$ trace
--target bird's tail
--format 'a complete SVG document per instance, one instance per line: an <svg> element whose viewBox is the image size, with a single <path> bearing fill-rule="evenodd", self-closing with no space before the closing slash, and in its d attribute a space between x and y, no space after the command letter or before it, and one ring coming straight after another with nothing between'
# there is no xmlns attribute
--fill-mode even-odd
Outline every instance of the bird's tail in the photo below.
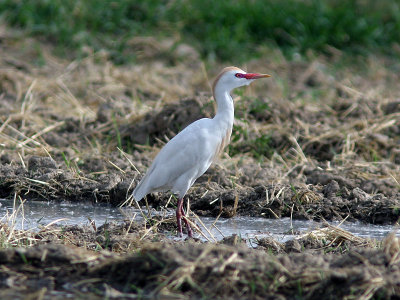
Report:
<svg viewBox="0 0 400 300"><path fill-rule="evenodd" d="M147 189L145 188L145 184L144 184L146 176L142 178L142 179L138 184L134 190L132 195L133 197L136 201L140 201L147 193Z"/></svg>

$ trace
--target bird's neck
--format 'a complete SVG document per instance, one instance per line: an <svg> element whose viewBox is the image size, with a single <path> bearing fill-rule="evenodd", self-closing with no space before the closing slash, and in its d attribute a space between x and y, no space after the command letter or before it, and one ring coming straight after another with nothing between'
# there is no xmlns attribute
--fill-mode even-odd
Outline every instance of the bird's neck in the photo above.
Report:
<svg viewBox="0 0 400 300"><path fill-rule="evenodd" d="M221 88L217 85L214 91L214 97L217 103L217 113L214 118L215 121L219 123L222 129L231 131L232 129L234 118L234 103L229 91L225 89Z"/></svg>

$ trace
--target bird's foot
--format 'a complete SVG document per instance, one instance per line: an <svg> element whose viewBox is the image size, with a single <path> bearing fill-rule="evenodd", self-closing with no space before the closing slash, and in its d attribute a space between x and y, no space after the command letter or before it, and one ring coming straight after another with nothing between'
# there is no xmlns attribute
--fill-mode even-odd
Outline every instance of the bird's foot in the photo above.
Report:
<svg viewBox="0 0 400 300"><path fill-rule="evenodd" d="M188 222L186 222L187 232L188 230L188 236L191 238L193 238L193 232Z"/></svg>
<svg viewBox="0 0 400 300"><path fill-rule="evenodd" d="M188 221L185 216L185 213L183 209L183 199L178 199L177 207L176 212L177 223L178 229L178 233L181 238L183 236L182 225L182 218L184 222L187 229L188 235L191 238L193 238L193 232Z"/></svg>
<svg viewBox="0 0 400 300"><path fill-rule="evenodd" d="M185 213L183 209L183 208L182 206L181 212L184 218L183 219L187 229L188 236L191 238L193 238L193 232L189 223L185 215Z"/></svg>

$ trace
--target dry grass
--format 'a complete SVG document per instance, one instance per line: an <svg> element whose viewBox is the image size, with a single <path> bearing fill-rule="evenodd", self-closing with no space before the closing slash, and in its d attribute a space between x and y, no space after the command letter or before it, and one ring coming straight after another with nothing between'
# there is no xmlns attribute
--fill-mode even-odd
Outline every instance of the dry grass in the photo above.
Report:
<svg viewBox="0 0 400 300"><path fill-rule="evenodd" d="M202 244L190 243L178 244L156 243L143 245L139 251L123 255L116 255L106 251L95 253L72 247L52 244L42 245L26 249L15 249L3 250L1 274L6 278L19 278L19 282L13 282L12 286L21 292L32 289L28 282L38 283L37 273L41 272L44 279L54 275L60 283L68 283L68 291L79 294L84 291L126 297L192 298L207 297L215 299L237 298L246 299L265 299L265 297L277 297L311 299L333 297L351 299L369 299L380 296L389 298L399 292L397 274L399 246L397 238L390 236L384 241L382 249L357 249L340 256L336 255L324 256L314 254L270 255L262 251L254 251L242 246L231 246L215 244ZM55 288L48 286L49 292ZM61 271L63 276L57 276Z"/></svg>
<svg viewBox="0 0 400 300"><path fill-rule="evenodd" d="M4 104L0 110L0 154L9 154L17 163L16 153L26 162L26 156L34 154L54 157L64 153L78 172L78 164L89 156L106 157L116 149L119 141L109 136L116 124L120 126L139 122L147 112L161 108L167 103L175 102L184 97L192 97L199 90L208 91L212 75L218 72L220 66L215 66L206 72L204 65L193 56L177 58L175 53L170 54L176 61L175 66L167 66L161 57L157 62L146 57L134 65L116 67L109 61L105 53L95 53L80 61L65 61L52 55L49 46L41 45L40 54L35 50L28 50L33 41L16 41L8 35L8 29L2 29L3 46L1 50L0 73L0 99ZM264 158L264 166L280 171L275 175L277 183L285 181L285 175L298 166L315 164L314 158L324 160L322 154L326 149L335 153L328 154L331 162L340 167L345 168L357 161L372 170L376 161L395 161L399 160L398 137L390 138L390 131L395 130L400 119L400 113L396 109L385 114L385 106L400 97L400 92L397 85L398 75L386 68L384 60L371 56L364 66L369 72L358 71L355 67L343 68L334 72L332 65L322 59L316 59L313 64L287 62L279 52L267 54L265 59L249 63L245 66L248 70L267 71L273 74L273 80L255 84L245 90L244 96L250 98L256 97L269 103L270 112L255 112L266 116L270 121L252 122L253 115L245 115L251 122L247 124L240 123L249 136L271 135L276 144L272 146L275 153L269 161ZM71 120L75 120L80 128L90 132L83 140L78 137L71 141L49 143L48 133L60 134ZM164 52L169 43L160 43L152 39L138 39L135 43L137 49L150 48L154 51ZM98 116L105 111L111 102L114 117L98 123ZM399 183L397 168L389 173L377 175ZM139 148L149 156L158 148ZM39 55L45 63L42 67L35 66ZM224 158L221 164L229 168L232 163ZM243 140L239 139L233 146L241 147ZM248 158L241 155L239 159L243 162ZM139 165L138 169L142 171L147 167ZM315 122L308 122L310 117L314 118ZM370 171L365 175L374 176Z"/></svg>
<svg viewBox="0 0 400 300"><path fill-rule="evenodd" d="M323 247L315 250L329 249L329 252L343 252L342 247L347 251L346 247L349 245L357 247L362 247L373 248L379 246L376 241L369 239L359 237L343 229L338 226L334 226L326 224L324 228L320 228L307 233L295 238L298 240L317 240L324 245Z"/></svg>
<svg viewBox="0 0 400 300"><path fill-rule="evenodd" d="M199 102L200 116L213 114L210 82L221 66L204 66L197 56L168 51L170 43L138 38L132 42L141 54L137 63L125 66L114 66L104 52L88 53L87 58L78 61L67 61L52 55L51 46L40 43L40 52L34 40L13 38L8 28L0 30L2 42L0 66L0 158L5 162L21 166L25 171L24 176L4 174L5 182L10 181L14 193L23 198L32 195L47 199L71 198L75 200L85 198L119 204L129 200L129 193L142 175L161 146L177 132L166 130L154 137L155 143L132 145L130 132L149 118L150 122L169 104L176 105L169 116L172 120L190 109L181 99L187 97ZM272 79L254 84L236 94L237 138L231 144L239 152L230 158L226 151L210 174L206 184L195 186L189 194L203 186L202 195L230 187L236 193L231 207L224 207L221 199L211 204L220 205L225 217L235 216L244 204L240 192L250 186L271 185L282 191L297 186L292 203L311 204L321 200L321 188L309 189L307 170L322 169L357 183L376 182L367 192L372 195L381 193L393 195L400 187L399 146L399 73L394 71L399 65L388 66L390 61L372 56L359 66L351 65L338 68L339 57L327 61L322 57L313 59L313 63L288 61L275 49L261 59L247 63L243 69L272 73ZM39 175L29 164L30 155L39 155L53 159L59 169ZM268 136L268 143L260 146L271 148L271 156L254 156L254 140L262 136ZM266 205L272 217L280 216L273 207L274 195L269 195L266 187ZM147 229L154 231L164 221L158 221ZM215 239L202 229L202 233L210 240ZM257 109L257 100L267 105ZM152 57L144 55L151 49ZM121 181L130 183L121 187ZM164 55L154 55L158 51Z"/></svg>
<svg viewBox="0 0 400 300"><path fill-rule="evenodd" d="M332 297L344 297L348 299L370 299L378 294L391 296L398 292L398 287L391 281L386 280L390 272L386 270L384 266L379 266L374 263L374 258L390 262L397 254L397 250L386 256L385 252L389 251L387 246L382 249L350 251L342 257L337 256L299 255L272 256L259 251L251 251L244 247L209 244L189 244L165 246L154 244L143 248L141 252L118 261L108 262L97 267L92 271L93 275L103 274L113 286L127 286L124 278L129 277L130 283L135 282L135 290L156 297L180 297L184 295L188 297L211 297L215 299L230 298L261 299L268 296L280 296L309 299ZM133 267L139 271L134 273L130 272ZM146 280L149 276L155 280ZM387 241L388 246L394 244Z"/></svg>
<svg viewBox="0 0 400 300"><path fill-rule="evenodd" d="M279 297L321 298L338 291L349 299L369 299L381 293L389 296L400 292L395 279L388 272L386 266L374 265L374 254L395 270L399 262L399 242L395 235L388 236L381 245L355 236L339 228L330 226L313 231L298 239L305 246L305 241L314 246L312 254L276 256L238 246L231 247L214 243L215 238L205 226L194 227L211 242L203 245L168 241L160 232L176 232L174 221L164 216L156 217L143 213L147 222L142 226L131 220L120 226L108 225L98 227L93 223L87 228L46 226L38 233L15 229L15 218L23 209L19 204L32 195L47 199L89 199L120 204L127 200L131 189L146 169L161 146L177 132L168 130L154 136L154 143L129 146L130 132L149 118L151 122L168 105L172 105L171 119L184 114L184 97L195 98L202 115L213 115L210 81L222 65L204 66L195 54L181 56L168 48L169 43L146 39L134 39L132 47L141 54L137 63L127 66L114 66L105 53L88 53L87 58L77 61L66 61L51 54L51 46L28 39L22 39L3 26L0 31L0 151L2 183L16 200L14 212L3 219L0 228L2 248L60 243L98 251L106 249L122 253L136 253L110 261L107 253L89 273L98 278L108 278L108 294L118 295L122 291L131 291L126 296L150 295L176 297L187 296L222 298L264 298L271 295ZM391 195L394 203L400 187L399 147L400 113L399 65L385 58L370 57L360 65L335 66L341 59L333 56L328 62L322 57L313 58L311 62L288 62L277 50L266 53L264 58L248 63L243 69L272 73L272 80L254 84L236 95L237 137L231 144L240 153L230 157L226 151L216 166L191 189L189 197L200 193L199 201L206 201L217 215L232 216L243 211L243 200L253 199L255 186L262 186L262 201L253 202L260 207L261 215L281 216L280 204L293 216L304 206L315 207L327 197L329 191L322 190L329 182L321 183L328 173L341 185L333 196L340 199L340 193L345 192L360 201L378 194ZM255 139L262 136L269 136L260 147L270 147L271 155L255 155ZM346 253L332 270L328 256L317 256L321 252ZM154 205L173 206L173 201L166 195L149 199ZM322 180L309 184L310 170L325 170ZM39 167L30 158L33 154L46 157ZM364 197L356 188L367 188L366 183L375 183ZM268 106L264 110L254 108L257 99ZM126 286L128 276L138 289L132 292L132 285ZM5 164L19 167L6 174ZM200 224L196 214L190 213L190 220ZM282 249L286 245L274 244L275 249ZM350 251L348 247L359 247L357 251ZM352 283L343 287L343 282Z"/></svg>
<svg viewBox="0 0 400 300"><path fill-rule="evenodd" d="M24 230L24 221L25 217L24 212L24 202L15 192L14 197L13 207L12 211L7 211L5 215L1 217L0 222L0 248L4 248L20 246L29 247L35 245L37 240L34 238L34 234L28 230ZM17 229L17 227L21 227L21 230Z"/></svg>
<svg viewBox="0 0 400 300"><path fill-rule="evenodd" d="M26 166L29 155L51 156L59 164L65 164L75 179L93 180L81 167L92 158L109 161L108 166L91 172L106 173L109 169L118 170L122 176L145 171L151 159L163 143L176 132L172 132L156 138L160 141L152 145L135 145L141 153L133 156L128 154L116 161L117 146L121 146L121 139L129 140L129 132L119 132L117 128L130 128L143 120L147 113L161 110L167 103L175 103L185 97L192 97L199 91L209 91L211 78L222 67L217 65L207 69L195 55L181 56L173 51L168 58L175 62L172 66L165 63L165 56L151 55L158 60L140 56L137 64L126 66L114 66L104 52L95 53L80 61L67 61L51 55L51 46L40 44L40 52L33 46L37 41L15 39L8 28L2 27L1 33L2 43L0 66L0 102L0 155L7 155L12 162ZM399 188L400 172L398 165L400 152L397 130L400 117L396 104L400 95L398 73L393 71L396 67L387 67L388 61L372 56L359 67L351 66L335 68L335 59L328 62L321 58L316 58L313 63L299 62L289 62L277 51L266 53L264 59L251 62L242 67L249 70L266 71L273 74L273 79L261 83L257 83L244 90L242 96L237 97L238 117L237 123L251 140L245 140L242 135L231 146L244 150L251 145L252 139L265 135L271 136L271 143L267 145L273 152L272 156L255 159L250 155L223 156L219 163L236 186L241 186L237 179L244 175L243 166L253 165L269 171L266 179L274 184L287 183L293 171L321 165L354 178L386 180ZM148 53L139 49L149 49L165 53L169 43L156 41L152 39L138 39L133 42L142 54ZM249 111L253 98L268 103L268 108L263 111ZM22 184L40 192L47 181L26 181ZM301 171L289 181L300 184L305 180ZM212 99L208 95L201 105L205 105ZM42 65L38 66L40 57Z"/></svg>

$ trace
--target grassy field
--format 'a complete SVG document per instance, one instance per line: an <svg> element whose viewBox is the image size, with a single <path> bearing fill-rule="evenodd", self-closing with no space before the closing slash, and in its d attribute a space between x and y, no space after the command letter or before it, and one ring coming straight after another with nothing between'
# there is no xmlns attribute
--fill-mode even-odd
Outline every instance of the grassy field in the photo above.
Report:
<svg viewBox="0 0 400 300"><path fill-rule="evenodd" d="M319 221L364 222L373 225L386 224L398 228L400 213L400 119L399 6L397 1L199 1L78 1L42 0L32 1L2 0L0 6L0 198L14 199L14 208L0 219L0 286L2 299L36 298L145 299L149 298L190 299L391 299L400 293L400 241L393 233L380 242L360 237L333 226L298 232L291 227L282 228L282 235L295 237L285 242L270 237L269 227L260 229L250 244L247 236L230 235L217 242L221 235L217 228L203 226L198 217L230 218L236 216L297 219ZM122 205L129 202L128 197L162 146L185 126L197 119L214 116L216 107L211 90L212 79L226 65L236 65L248 71L270 73L273 77L234 91L235 121L230 145L206 173L197 180L186 196L190 206L187 217L194 222L195 237L205 236L209 242L170 239L177 231L174 215L176 200L168 192L148 195L142 221L130 215L124 223L96 224L92 219L85 225L65 226L62 219L38 227L38 232L17 229L17 215L38 222L29 213L30 200L45 200L50 207L54 201L64 200Z"/></svg>
<svg viewBox="0 0 400 300"><path fill-rule="evenodd" d="M365 54L372 51L393 55L399 55L400 9L398 1L392 0L378 2L370 0L356 1L329 0L321 1L300 1L296 0L282 1L255 1L241 0L233 1L190 0L162 1L158 0L138 1L80 0L76 1L46 0L31 1L27 0L3 0L0 4L0 14L7 24L25 29L28 33L45 39L56 45L63 55L72 53L84 55L83 46L88 46L96 50L104 49L110 52L114 62L122 63L134 59L135 55L130 50L132 37L139 36L173 37L176 43L184 42L193 44L204 57L211 61L218 60L241 62L263 55L265 48L279 47L289 58L309 51L328 54L336 49L354 54Z"/></svg>

